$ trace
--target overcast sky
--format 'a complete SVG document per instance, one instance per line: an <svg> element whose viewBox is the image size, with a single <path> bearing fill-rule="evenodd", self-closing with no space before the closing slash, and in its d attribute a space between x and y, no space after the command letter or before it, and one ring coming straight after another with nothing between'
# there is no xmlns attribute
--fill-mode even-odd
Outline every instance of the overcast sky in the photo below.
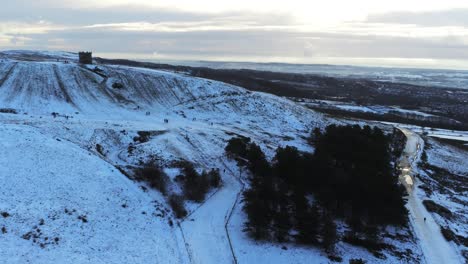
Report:
<svg viewBox="0 0 468 264"><path fill-rule="evenodd" d="M62 50L67 51L90 50L101 56L139 59L164 60L168 59L185 60L208 60L344 64L468 69L468 1L454 0L328 0L324 1L304 0L271 1L247 0L226 1L214 0L63 0L16 0L3 3L0 9L0 49Z"/></svg>

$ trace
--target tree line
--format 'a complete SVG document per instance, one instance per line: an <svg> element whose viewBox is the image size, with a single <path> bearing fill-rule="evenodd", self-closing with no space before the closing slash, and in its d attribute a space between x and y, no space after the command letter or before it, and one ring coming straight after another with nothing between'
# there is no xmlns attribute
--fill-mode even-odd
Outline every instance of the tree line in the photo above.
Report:
<svg viewBox="0 0 468 264"><path fill-rule="evenodd" d="M379 230L389 225L400 226L407 226L407 211L404 205L404 189L399 185L395 160L401 149L396 147L395 141L401 141L401 135L394 133L386 136L378 127L342 126L330 125L323 131L316 129L311 133L309 142L315 147L314 153L300 152L297 148L289 146L277 148L275 156L269 161L260 147L248 138L238 137L230 139L225 149L229 157L235 159L241 167L247 168L250 173L248 178L249 186L243 194L243 209L247 216L245 230L253 239L282 242L293 242L323 247L328 253L334 253L335 243L341 239L351 243L377 245L379 240ZM348 231L341 232L338 223Z"/></svg>

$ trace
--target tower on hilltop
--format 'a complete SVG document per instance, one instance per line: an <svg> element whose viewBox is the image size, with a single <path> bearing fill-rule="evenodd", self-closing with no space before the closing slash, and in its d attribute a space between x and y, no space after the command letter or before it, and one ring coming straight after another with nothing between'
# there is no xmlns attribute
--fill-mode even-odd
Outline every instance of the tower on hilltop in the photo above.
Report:
<svg viewBox="0 0 468 264"><path fill-rule="evenodd" d="M92 61L92 52L80 52L78 53L79 57L79 63L86 64L90 64L94 63Z"/></svg>

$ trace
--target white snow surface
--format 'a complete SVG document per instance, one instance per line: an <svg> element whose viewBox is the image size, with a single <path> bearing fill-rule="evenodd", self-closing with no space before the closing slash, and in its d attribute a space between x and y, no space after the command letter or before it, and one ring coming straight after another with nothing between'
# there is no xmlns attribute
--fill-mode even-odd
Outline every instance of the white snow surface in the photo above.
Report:
<svg viewBox="0 0 468 264"><path fill-rule="evenodd" d="M431 140L430 143L432 145L432 149L428 153L428 163L447 169L451 172L467 176L468 178L468 168L467 164L468 160L468 153L459 149L455 147L440 143L434 140Z"/></svg>
<svg viewBox="0 0 468 264"><path fill-rule="evenodd" d="M436 213L432 213L433 218L439 225L449 229L457 235L463 237L467 237L468 233L468 212L466 208L468 201L466 182L468 175L468 170L466 167L466 161L468 158L468 152L457 147L444 144L431 138L427 138L428 145L425 149L428 158L427 162L432 166L427 169L423 167L419 167L419 174L424 186L432 185L433 191L427 192L422 190L418 192L420 199L431 200L437 204L450 210L450 217ZM462 242L458 244L453 242L452 245L456 246L461 255L466 256L467 248ZM440 168L445 171L439 172Z"/></svg>
<svg viewBox="0 0 468 264"><path fill-rule="evenodd" d="M5 263L180 263L186 260L180 245L178 232L153 215L155 208L151 198L112 166L76 145L64 140L60 141L33 128L22 125L1 125L0 130L0 177L2 184L0 195L0 209L12 216L0 219L0 225L6 228L7 233L0 236L0 257ZM25 234L31 231L39 236L35 241L20 238ZM60 239L57 244L46 244L56 238ZM86 216L87 223L80 220L78 216ZM45 244L44 248L40 247L41 242ZM42 218L44 223L40 224Z"/></svg>
<svg viewBox="0 0 468 264"><path fill-rule="evenodd" d="M407 187L408 195L408 200L407 207L409 210L410 222L413 227L424 255L427 264L433 264L444 263L451 264L463 263L462 258L455 249L453 244L446 241L440 231L440 227L436 222L431 214L426 210L418 193L420 190L416 188L413 182L417 185L419 184L414 177L410 184L407 184L406 177L403 177L403 184ZM402 177L409 175L414 176L412 171L416 169L416 163L419 161L422 150L424 147L424 141L415 133L410 130L401 128L407 138L407 142L400 165L403 169Z"/></svg>
<svg viewBox="0 0 468 264"><path fill-rule="evenodd" d="M452 130L443 129L437 128L432 128L424 127L413 125L399 123L387 122L379 122L381 123L395 126L405 128L420 134L425 134L428 136L436 138L449 139L459 141L468 142L468 131Z"/></svg>
<svg viewBox="0 0 468 264"><path fill-rule="evenodd" d="M99 73L93 72L94 66L75 65L76 53L7 52L0 54L0 109L15 109L18 114L0 113L0 175L3 185L0 191L0 211L10 213L10 217L0 217L0 227L5 227L7 232L0 235L0 258L8 263L230 263L234 261L225 227L230 213L241 189L240 183L229 171L232 166L224 158L224 148L228 139L236 135L247 136L260 143L270 157L277 146L291 145L310 151L305 139L313 127L322 127L331 122L321 115L285 99L262 93L254 93L232 85L168 72L128 67L99 65ZM144 191L137 182L129 180L117 170L115 166L136 165L151 158L157 158L163 165L182 159L190 160L201 169L220 168L222 172L223 187L210 193L206 203L199 205L191 203L185 204L192 214L178 224L167 208L166 198L156 191ZM317 251L303 250L300 255L284 252L293 263L317 257ZM132 142L138 131L150 131L153 135L149 142L139 143ZM122 83L123 89L111 88L115 82ZM96 143L103 147L102 155L96 151ZM130 144L135 148L131 154L127 151ZM173 226L168 225L170 218L175 222ZM176 173L168 167L169 174ZM86 217L87 222L77 218Z"/></svg>
<svg viewBox="0 0 468 264"><path fill-rule="evenodd" d="M5 227L7 232L0 235L0 258L7 263L235 263L330 263L320 250L287 245L289 250L282 250L279 244L258 244L248 239L241 230L243 215L239 202L242 180L235 164L225 159L224 148L228 139L236 135L248 136L258 143L271 159L277 146L291 145L305 151L313 151L306 143L306 138L314 127L323 127L335 121L288 100L267 94L248 91L242 88L218 82L164 71L109 65L97 65L99 71L93 71L95 66L76 65L77 54L69 53L11 51L0 54L0 109L15 109L18 114L0 113L0 177L3 185L0 189L0 211L10 213L9 217L0 217L0 228ZM197 165L197 169L220 168L224 186L211 192L203 204L186 203L190 213L186 219L177 222L168 209L166 198L156 191L144 191L143 184L128 180L116 167L135 166L148 159L155 159L164 165L170 177L176 177L177 171L170 167L171 162L185 159ZM385 260L376 259L368 251L341 244L338 248L345 260L356 256L377 263L396 263L401 261L391 256ZM152 136L148 142L138 143L133 140L138 131L150 131ZM96 144L102 145L102 154L96 150ZM112 88L114 83L122 84L123 88ZM58 236L58 243L49 243ZM31 233L29 240L22 237ZM129 145L134 148L130 154ZM168 224L172 218L174 225Z"/></svg>

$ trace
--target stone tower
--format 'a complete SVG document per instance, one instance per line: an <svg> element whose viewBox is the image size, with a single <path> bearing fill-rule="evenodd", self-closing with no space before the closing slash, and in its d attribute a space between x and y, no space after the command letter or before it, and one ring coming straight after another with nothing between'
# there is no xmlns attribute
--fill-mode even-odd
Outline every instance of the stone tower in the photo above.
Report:
<svg viewBox="0 0 468 264"><path fill-rule="evenodd" d="M92 52L80 52L78 53L79 57L79 63L86 64L90 64L94 63L92 61Z"/></svg>

